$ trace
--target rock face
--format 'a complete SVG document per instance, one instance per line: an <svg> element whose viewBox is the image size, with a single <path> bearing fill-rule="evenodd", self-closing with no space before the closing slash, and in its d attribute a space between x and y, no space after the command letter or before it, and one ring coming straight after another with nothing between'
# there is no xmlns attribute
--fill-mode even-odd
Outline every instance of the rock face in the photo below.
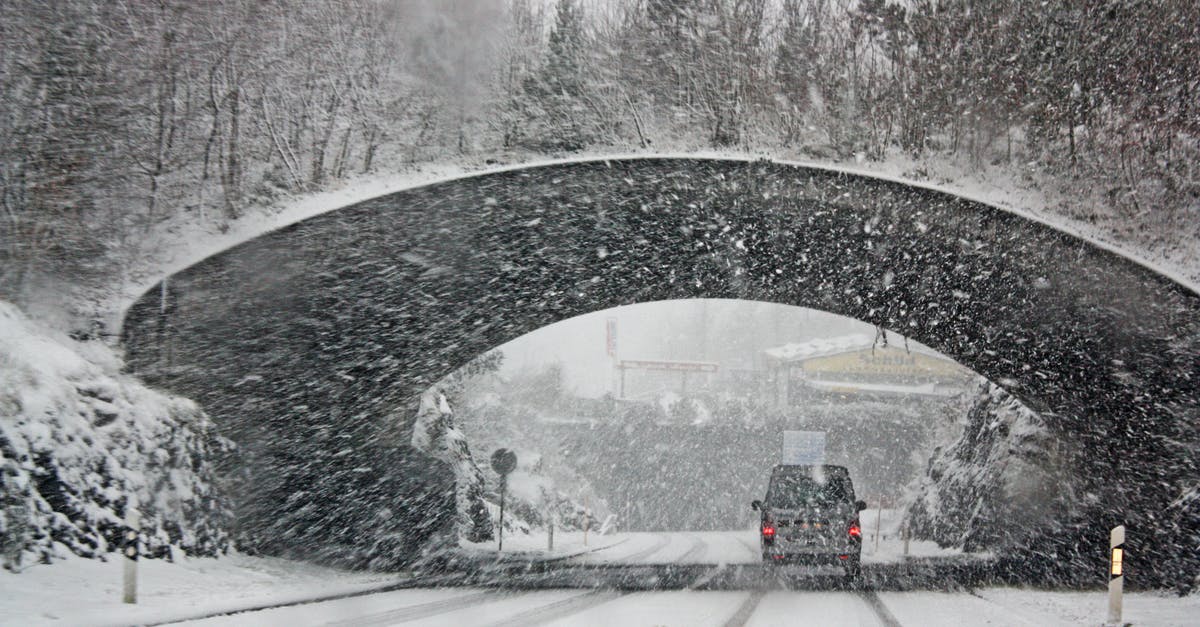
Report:
<svg viewBox="0 0 1200 627"><path fill-rule="evenodd" d="M985 380L981 380L965 419L961 436L949 446L939 448L929 462L928 470L907 513L910 529L918 537L934 540L944 546L960 547L970 552L1011 546L1026 536L1028 524L1039 524L1066 510L1071 491L1063 490L1064 486L1077 488L1074 475L1057 466L1063 456L1044 421L1002 389Z"/></svg>
<svg viewBox="0 0 1200 627"><path fill-rule="evenodd" d="M445 396L436 390L432 389L422 395L413 432L413 447L449 465L455 475L455 528L460 539L470 542L482 542L493 538L493 525L483 500L484 486L483 475L473 458L466 437L454 426L452 410Z"/></svg>
<svg viewBox="0 0 1200 627"><path fill-rule="evenodd" d="M87 557L100 557L117 548L125 516L133 505L140 511L145 548L150 556L169 556L173 548L194 555L212 556L228 549L229 510L214 486L213 457L229 450L229 442L215 435L208 417L191 401L150 390L132 377L119 374L119 359L97 342L78 342L37 327L9 304L0 302L0 556L6 569L19 570L32 563L49 561L70 552Z"/></svg>

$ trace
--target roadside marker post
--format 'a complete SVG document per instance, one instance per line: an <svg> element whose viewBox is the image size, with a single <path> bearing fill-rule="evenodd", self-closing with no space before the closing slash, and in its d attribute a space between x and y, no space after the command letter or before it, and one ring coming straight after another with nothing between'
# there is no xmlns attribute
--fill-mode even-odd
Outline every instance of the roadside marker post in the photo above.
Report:
<svg viewBox="0 0 1200 627"><path fill-rule="evenodd" d="M1108 613L1107 623L1113 625L1120 625L1122 620L1123 570L1123 563L1125 555L1125 525L1119 525L1110 531L1110 553Z"/></svg>
<svg viewBox="0 0 1200 627"><path fill-rule="evenodd" d="M136 506L130 506L126 521L126 528L123 539L124 546L123 551L124 556L123 565L124 576L123 581L123 602L127 604L137 604L137 566L139 554L140 516Z"/></svg>
<svg viewBox="0 0 1200 627"><path fill-rule="evenodd" d="M883 504L881 496L878 501L876 525L874 537L874 552L878 554L881 529L882 507Z"/></svg>

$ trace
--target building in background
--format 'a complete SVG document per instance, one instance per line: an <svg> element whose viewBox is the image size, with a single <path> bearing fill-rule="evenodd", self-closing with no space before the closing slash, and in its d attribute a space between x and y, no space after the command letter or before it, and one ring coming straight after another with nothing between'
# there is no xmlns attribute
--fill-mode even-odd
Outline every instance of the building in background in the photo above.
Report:
<svg viewBox="0 0 1200 627"><path fill-rule="evenodd" d="M970 370L922 345L888 343L866 334L854 334L782 345L763 352L771 398L775 407L801 406L816 401L849 401L869 398L884 399L897 396L939 398L957 395L969 387L973 374Z"/></svg>

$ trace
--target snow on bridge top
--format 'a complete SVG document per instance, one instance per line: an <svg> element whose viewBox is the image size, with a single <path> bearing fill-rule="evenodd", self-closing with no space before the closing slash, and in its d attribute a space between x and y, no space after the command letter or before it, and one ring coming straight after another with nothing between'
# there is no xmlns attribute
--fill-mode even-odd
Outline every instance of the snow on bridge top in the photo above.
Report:
<svg viewBox="0 0 1200 627"><path fill-rule="evenodd" d="M117 316L115 328L119 328L133 303L155 285L167 278L205 259L260 236L307 219L369 200L416 188L487 175L571 164L660 159L691 159L773 163L901 184L964 199L1017 215L1080 239L1107 251L1117 254L1200 294L1200 282L1191 279L1183 269L1165 267L1150 261L1150 252L1111 243L1096 234L1086 232L1087 225L1047 213L1044 207L1018 207L1006 198L956 187L952 184L939 185L867 169L847 167L839 164L774 158L736 153L700 151L693 153L621 153L562 159L547 159L472 170L460 164L433 164L426 170L352 179L340 187L298 198L276 210L242 218L225 231L213 232L204 224L182 229L173 224L168 231L158 234L165 257L154 258L143 271L130 272L131 279L118 293L112 311Z"/></svg>

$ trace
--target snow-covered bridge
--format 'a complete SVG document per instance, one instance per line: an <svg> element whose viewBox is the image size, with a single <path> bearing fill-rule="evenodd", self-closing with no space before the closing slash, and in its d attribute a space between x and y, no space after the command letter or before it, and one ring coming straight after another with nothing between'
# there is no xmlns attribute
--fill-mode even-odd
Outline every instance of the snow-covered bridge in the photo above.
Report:
<svg viewBox="0 0 1200 627"><path fill-rule="evenodd" d="M206 259L147 292L127 314L124 331L130 365L150 381L197 399L242 446L247 481L239 484L240 518L268 549L346 546L363 553L410 550L442 521L447 481L431 460L403 446L417 393L487 349L559 320L627 303L682 298L732 298L804 306L857 318L916 339L999 384L1045 417L1058 449L1044 464L1063 475L1062 487L1086 505L1058 521L1098 531L1119 519L1143 540L1143 554L1174 560L1173 503L1197 478L1195 449L1200 415L1200 295L1152 269L1021 215L925 188L842 173L767 162L649 158L569 163L479 175L395 193L302 221ZM1100 544L1104 535L1050 534L1032 527L1034 553ZM396 528L391 540L376 531Z"/></svg>

